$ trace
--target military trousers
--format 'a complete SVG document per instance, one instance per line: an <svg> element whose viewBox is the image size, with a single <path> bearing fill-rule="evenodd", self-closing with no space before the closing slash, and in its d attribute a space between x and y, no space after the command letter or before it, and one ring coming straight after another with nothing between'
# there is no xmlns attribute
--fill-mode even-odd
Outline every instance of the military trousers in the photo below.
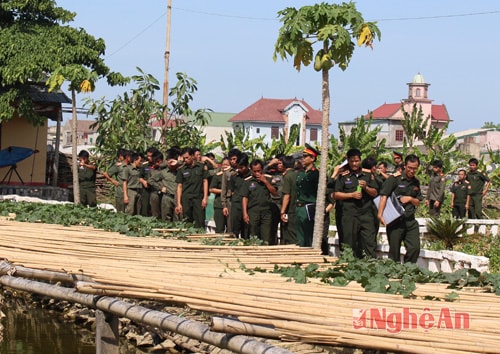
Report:
<svg viewBox="0 0 500 354"><path fill-rule="evenodd" d="M314 226L314 220L309 220L305 205L297 206L295 214L296 220L296 226L297 244L302 247L312 247L313 234Z"/></svg>
<svg viewBox="0 0 500 354"><path fill-rule="evenodd" d="M420 253L420 245L419 224L414 218L410 219L401 218L387 226L387 234L389 245L389 258L397 262L401 262L401 252L400 254L401 243L403 242L406 249L406 253L404 257L404 263L409 262L416 263Z"/></svg>
<svg viewBox="0 0 500 354"><path fill-rule="evenodd" d="M293 212L289 212L288 215L288 222L281 222L281 226L280 227L282 231L283 239L282 238L282 243L286 245L291 244L297 244L296 224L296 220L295 209Z"/></svg>
<svg viewBox="0 0 500 354"><path fill-rule="evenodd" d="M345 245L349 246L352 250L354 255L359 258L369 257L372 258L376 258L376 246L377 244L376 240L375 225L373 211L371 207L363 213L354 213L348 210L344 210L342 214L343 240Z"/></svg>
<svg viewBox="0 0 500 354"><path fill-rule="evenodd" d="M482 219L482 194L472 194L471 196L470 194L469 214L469 218L472 219Z"/></svg>
<svg viewBox="0 0 500 354"><path fill-rule="evenodd" d="M273 245L274 237L272 227L273 218L272 214L271 209L267 209L263 208L257 206L248 210L249 220L249 236L256 236L268 244Z"/></svg>

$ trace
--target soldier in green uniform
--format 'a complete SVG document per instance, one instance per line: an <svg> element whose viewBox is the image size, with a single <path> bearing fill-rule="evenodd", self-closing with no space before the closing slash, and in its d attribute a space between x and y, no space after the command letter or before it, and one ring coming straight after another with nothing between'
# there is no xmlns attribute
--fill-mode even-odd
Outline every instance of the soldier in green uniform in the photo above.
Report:
<svg viewBox="0 0 500 354"><path fill-rule="evenodd" d="M296 195L297 199L296 204L296 232L298 245L302 247L311 247L312 245L314 224L314 217L319 179L319 171L315 168L314 164L317 158L321 154L307 143L303 152L302 161L303 170L297 174L296 183Z"/></svg>
<svg viewBox="0 0 500 354"><path fill-rule="evenodd" d="M198 228L205 228L205 211L208 201L208 176L207 167L201 163L195 161L194 150L191 148L184 148L181 152L181 156L184 161L184 165L180 167L176 176L177 188L176 196L177 202L176 213L180 215L189 222L193 222L194 226Z"/></svg>
<svg viewBox="0 0 500 354"><path fill-rule="evenodd" d="M292 156L285 156L280 159L283 165L284 170L282 180L281 190L282 196L282 201L280 213L281 219L281 226L283 238L282 242L285 244L297 244L296 225L296 219L295 215L296 207L296 183L297 173L294 168L295 160Z"/></svg>
<svg viewBox="0 0 500 354"><path fill-rule="evenodd" d="M96 199L96 174L97 172L95 164L91 163L89 159L90 155L88 151L84 150L81 150L78 155L79 164L78 175L79 185L80 203L85 206L96 207L97 204Z"/></svg>
<svg viewBox="0 0 500 354"><path fill-rule="evenodd" d="M124 169L124 175L123 188L124 196L125 212L130 215L141 215L141 204L142 192L144 188L147 188L147 182L144 178L144 170L142 164L142 157L137 153L131 153L130 158L131 164Z"/></svg>
<svg viewBox="0 0 500 354"><path fill-rule="evenodd" d="M251 175L249 168L248 154L242 153L238 161L236 175L232 175L229 181L229 186L228 188L231 192L231 207L229 215L231 227L231 233L237 238L249 238L249 229L247 225L243 220L242 202L245 185L245 179L249 178Z"/></svg>
<svg viewBox="0 0 500 354"><path fill-rule="evenodd" d="M118 212L125 212L125 205L123 201L123 190L124 170L129 163L128 158L130 153L124 149L119 149L117 153L118 161L111 166L107 171L103 173L104 177L115 186L115 207Z"/></svg>
<svg viewBox="0 0 500 354"><path fill-rule="evenodd" d="M209 192L214 194L214 221L216 226L215 233L223 233L227 232L227 221L228 217L223 214L223 210L221 198L221 188L223 176L225 171L230 168L229 160L228 158L224 158L221 163L220 171L216 172L212 179L209 188Z"/></svg>
<svg viewBox="0 0 500 354"><path fill-rule="evenodd" d="M153 164L150 169L149 174L148 180L149 200L149 204L151 216L161 219L161 188L158 184L150 183L153 181L153 177L160 174L162 170L164 157L160 151L155 151L152 157Z"/></svg>
<svg viewBox="0 0 500 354"><path fill-rule="evenodd" d="M155 165L153 156L159 152L157 148L153 147L149 147L146 151L146 157L142 159L143 163L142 166L144 170L144 178L147 182ZM149 186L143 188L142 192L141 201L141 215L146 216L151 216L150 196L152 192Z"/></svg>
<svg viewBox="0 0 500 354"><path fill-rule="evenodd" d="M155 174L150 178L149 182L154 189L159 189L161 197L161 219L170 222L180 221L180 216L175 211L177 204L176 196L177 188L176 178L179 165L178 161L179 153L176 149L171 149L167 151L166 160L166 164L164 163L164 167L160 170L159 174Z"/></svg>
<svg viewBox="0 0 500 354"><path fill-rule="evenodd" d="M444 200L444 193L445 189L446 181L445 177L442 171L443 163L439 160L434 160L432 163L432 167L433 173L430 178L429 187L425 203L429 208L429 212L430 216L439 217L442 204Z"/></svg>
<svg viewBox="0 0 500 354"><path fill-rule="evenodd" d="M279 228L280 223L281 219L280 214L282 199L282 193L281 191L284 168L280 158L283 154L278 154L275 158L271 159L268 163L264 168L264 173L271 175L271 182L277 191L277 194L271 195L272 205L272 217L271 232L272 236L269 242L270 245L274 245L278 244L278 239L282 239L282 228ZM280 237L278 237L278 229L280 232Z"/></svg>
<svg viewBox="0 0 500 354"><path fill-rule="evenodd" d="M486 194L489 188L491 182L489 178L486 173L478 169L478 160L475 158L471 158L468 163L469 165L469 172L467 173L466 180L469 181L471 187L470 196L469 214L469 218L474 219L482 219L482 199Z"/></svg>
<svg viewBox="0 0 500 354"><path fill-rule="evenodd" d="M272 176L263 173L263 163L260 159L252 160L251 169L252 172L250 177L245 179L246 182L242 192L242 212L244 222L249 225L249 235L258 237L268 244L273 244L272 225L272 211L273 203L271 199L271 195L277 195L277 190L271 183Z"/></svg>
<svg viewBox="0 0 500 354"><path fill-rule="evenodd" d="M373 203L373 199L378 195L377 184L371 170L364 172L361 167L361 152L357 149L350 149L347 153L348 169L339 175L335 183L335 188L334 199L342 201L342 226L344 243L352 249L355 256L359 258L367 257L376 258L376 240L374 214L372 209Z"/></svg>
<svg viewBox="0 0 500 354"><path fill-rule="evenodd" d="M387 227L387 231L389 244L389 258L400 263L400 248L403 241L406 249L404 260L406 262L416 263L418 259L420 250L419 225L415 218L415 212L420 203L423 199L419 181L415 176L418 170L420 163L419 159L415 154L410 154L405 159L404 169L401 175L397 176L390 176L384 183L380 192L381 197L378 212L378 217L381 223ZM387 201L387 197L394 193L399 200L405 210L404 215L387 226L383 216Z"/></svg>
<svg viewBox="0 0 500 354"><path fill-rule="evenodd" d="M231 204L232 192L229 187L229 183L232 177L234 177L237 173L237 163L241 156L241 151L233 147L228 153L228 158L230 166L228 169L223 172L222 180L221 185L221 198L222 210L223 214L227 219L227 232L230 233L232 232L230 212L231 208Z"/></svg>
<svg viewBox="0 0 500 354"><path fill-rule="evenodd" d="M453 217L458 218L464 218L466 217L470 202L470 195L471 187L469 181L466 180L466 172L463 168L458 171L458 180L453 183L450 188L451 196L451 203L452 213Z"/></svg>
<svg viewBox="0 0 500 354"><path fill-rule="evenodd" d="M376 188L379 192L381 188L385 179L382 175L378 173L377 161L373 156L369 156L362 161L362 170L371 174L375 181ZM378 235L380 226L380 222L377 217L378 213L378 209L374 202L372 204L372 208L374 224L375 229L374 230L375 237ZM375 238L375 242L377 241Z"/></svg>

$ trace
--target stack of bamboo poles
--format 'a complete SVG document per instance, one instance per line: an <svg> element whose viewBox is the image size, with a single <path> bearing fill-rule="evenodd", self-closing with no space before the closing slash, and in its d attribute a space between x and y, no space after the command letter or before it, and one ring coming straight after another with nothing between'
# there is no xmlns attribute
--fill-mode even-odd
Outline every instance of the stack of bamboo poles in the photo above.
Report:
<svg viewBox="0 0 500 354"><path fill-rule="evenodd" d="M81 281L75 284L80 292L113 296L142 298L179 303L201 311L230 316L246 323L271 327L276 335L285 340L298 340L306 342L419 353L472 352L500 352L500 342L496 322L500 316L500 299L496 295L461 291L459 302L431 301L384 294L367 293L355 283L345 287L333 287L314 281L307 284L297 284L276 274L266 273L249 274L241 269L260 268L270 270L276 265L290 265L294 263L321 263L323 258L317 251L292 246L246 247L208 246L186 241L151 238L134 238L84 227L72 227L0 221L0 256L15 264L32 268L59 271L90 276L95 282ZM416 293L420 298L428 294L442 299L451 292L445 285L426 284L418 286ZM452 315L465 314L471 319L468 328L463 328L465 324L441 317L443 308ZM374 324L372 308L380 313L393 314L387 322L387 328L381 328L381 322ZM367 321L358 329L353 328L353 321L359 313L357 309L368 311ZM406 327L398 331L397 324L405 327L404 318L396 318L407 311L414 315L406 316ZM432 326L430 320L429 314L435 317ZM391 319L399 321L391 327ZM439 328L451 324L453 328Z"/></svg>

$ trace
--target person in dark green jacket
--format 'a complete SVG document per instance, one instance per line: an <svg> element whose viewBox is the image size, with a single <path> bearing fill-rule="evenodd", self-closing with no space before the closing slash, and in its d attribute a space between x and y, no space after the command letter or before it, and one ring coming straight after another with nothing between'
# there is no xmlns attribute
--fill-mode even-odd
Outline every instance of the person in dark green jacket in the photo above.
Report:
<svg viewBox="0 0 500 354"><path fill-rule="evenodd" d="M223 207L221 199L221 195L222 189L221 189L224 172L225 171L230 168L230 166L228 158L224 158L221 163L220 171L216 172L211 181L209 188L209 192L215 195L213 206L214 204L214 221L216 226L215 229L215 233L222 233L229 232L228 228L228 217L224 215L223 211Z"/></svg>
<svg viewBox="0 0 500 354"><path fill-rule="evenodd" d="M303 170L297 174L296 183L296 232L298 245L302 247L311 247L313 239L314 219L319 179L319 171L314 165L317 158L320 154L317 150L306 144L306 147L303 152L302 161Z"/></svg>
<svg viewBox="0 0 500 354"><path fill-rule="evenodd" d="M489 188L491 182L489 178L486 173L478 169L478 160L475 158L471 158L469 161L469 170L466 177L466 180L469 181L471 187L470 192L469 218L474 219L482 219L482 199L486 194Z"/></svg>
<svg viewBox="0 0 500 354"><path fill-rule="evenodd" d="M96 207L97 204L96 199L96 174L97 172L96 165L90 162L90 156L89 152L85 150L81 150L78 155L79 168L78 171L79 191L80 197L80 203L85 206Z"/></svg>
<svg viewBox="0 0 500 354"><path fill-rule="evenodd" d="M256 236L265 242L270 245L274 244L274 237L272 229L272 211L273 203L271 199L271 195L277 195L277 190L271 183L272 176L263 173L263 162L258 159L251 162L251 169L252 173L250 177L246 179L242 193L242 212L244 222L249 225L250 232L249 236Z"/></svg>
<svg viewBox="0 0 500 354"><path fill-rule="evenodd" d="M194 148L184 148L181 152L181 156L185 164L178 170L176 177L177 187L176 195L177 201L176 213L180 215L188 222L192 222L195 227L205 229L205 209L208 203L208 170L205 165L195 160Z"/></svg>

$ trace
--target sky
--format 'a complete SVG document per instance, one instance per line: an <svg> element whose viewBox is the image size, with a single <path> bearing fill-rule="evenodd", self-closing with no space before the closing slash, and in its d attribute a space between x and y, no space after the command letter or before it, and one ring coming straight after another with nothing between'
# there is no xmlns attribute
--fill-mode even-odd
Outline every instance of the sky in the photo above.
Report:
<svg viewBox="0 0 500 354"><path fill-rule="evenodd" d="M408 84L418 72L422 74L429 86L429 97L436 104L445 104L452 121L447 132L456 132L480 127L486 122L500 123L496 105L499 88L498 68L500 53L495 27L500 21L500 3L495 0L428 0L412 1L390 0L360 0L355 2L366 21L376 21L381 31L381 40L374 41L373 48L357 46L347 70L341 71L337 66L330 70L331 120L334 135L339 121L350 121L385 103L397 103L408 96ZM256 0L252 1L218 0L172 0L170 48L169 86L175 85L177 72L183 72L197 81L198 89L191 108L209 108L216 112L238 113L261 98L294 98L303 99L316 109L321 108L321 74L313 70L312 65L296 72L292 59L272 61L274 47L281 25L276 13L287 7L299 8L316 2L295 0ZM113 70L128 76L138 74L137 67L154 76L163 84L165 64L167 0L89 0L85 1L59 0L58 5L77 14L71 26L84 28L88 33L104 39L106 45L105 62ZM112 100L133 87L108 87L105 82L99 82L91 98ZM81 98L89 95L80 94L78 105L82 105ZM162 102L162 92L158 93L158 100Z"/></svg>

